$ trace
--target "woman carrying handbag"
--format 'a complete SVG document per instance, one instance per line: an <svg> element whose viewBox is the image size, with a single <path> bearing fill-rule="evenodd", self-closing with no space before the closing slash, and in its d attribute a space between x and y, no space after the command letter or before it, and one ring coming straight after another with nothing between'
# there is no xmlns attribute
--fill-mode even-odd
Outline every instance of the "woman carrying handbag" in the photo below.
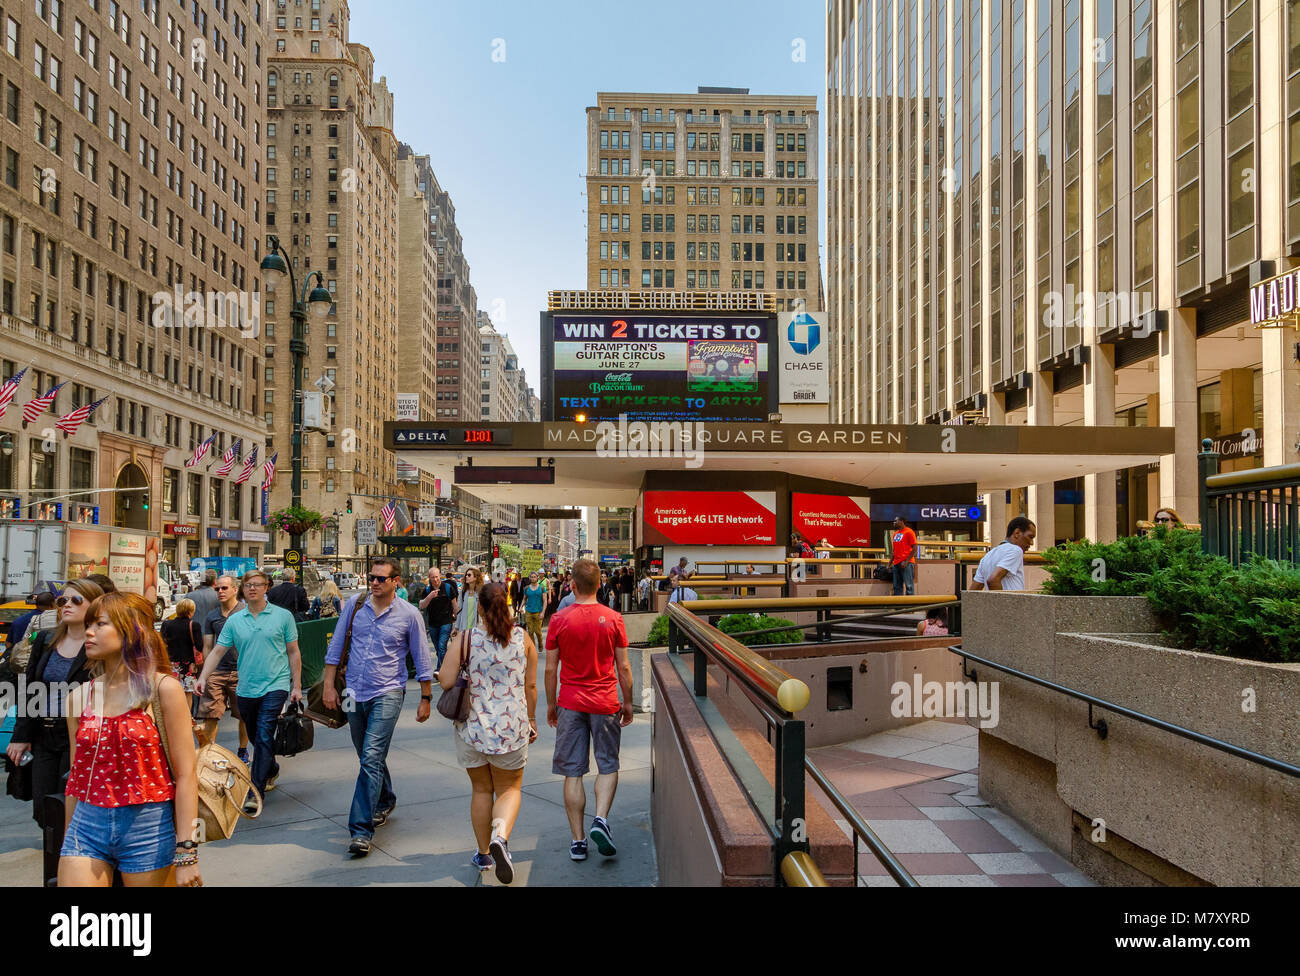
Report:
<svg viewBox="0 0 1300 976"><path fill-rule="evenodd" d="M90 668L85 645L86 614L92 602L104 593L99 586L85 579L71 580L57 601L58 623L54 629L36 632L26 672L27 694L38 688L50 689L47 717L24 716L17 718L7 756L16 765L22 765L24 754L30 752L32 817L43 829L45 798L63 792L62 781L70 769L69 743L64 718L64 700L54 692L59 688L82 684L90 679Z"/></svg>
<svg viewBox="0 0 1300 976"><path fill-rule="evenodd" d="M458 762L466 769L472 784L471 820L478 847L471 864L482 871L494 867L498 881L508 885L515 875L507 843L520 809L522 778L530 743L536 740L536 683L537 649L526 633L512 622L504 586L493 581L480 590L478 620L449 647L438 680L445 693L438 704L439 713L458 718L453 731Z"/></svg>
<svg viewBox="0 0 1300 976"><path fill-rule="evenodd" d="M153 607L137 594L109 593L91 602L86 618L86 655L93 663L94 681L79 688L69 700L67 726L73 758L66 792L68 817L58 872L58 887L110 887L116 867L127 887L201 886L194 825L199 811L196 760L189 712L181 684L171 675L165 649L153 625Z"/></svg>

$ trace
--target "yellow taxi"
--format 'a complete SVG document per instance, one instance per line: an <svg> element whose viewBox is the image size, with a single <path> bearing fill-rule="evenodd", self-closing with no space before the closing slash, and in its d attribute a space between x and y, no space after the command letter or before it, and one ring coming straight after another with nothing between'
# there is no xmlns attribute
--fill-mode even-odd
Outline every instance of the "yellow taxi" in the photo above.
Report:
<svg viewBox="0 0 1300 976"><path fill-rule="evenodd" d="M10 624L20 616L36 609L34 605L26 600L18 600L0 604L0 643L8 644L8 636Z"/></svg>

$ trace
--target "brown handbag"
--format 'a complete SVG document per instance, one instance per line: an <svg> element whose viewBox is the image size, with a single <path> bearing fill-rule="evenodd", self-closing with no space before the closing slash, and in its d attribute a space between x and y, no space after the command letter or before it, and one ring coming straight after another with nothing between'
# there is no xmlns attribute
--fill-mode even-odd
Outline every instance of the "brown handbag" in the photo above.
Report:
<svg viewBox="0 0 1300 976"><path fill-rule="evenodd" d="M336 729L348 725L347 713L342 708L346 686L346 670L350 655L352 628L356 614L365 603L369 594L363 593L357 601L347 623L339 662L336 667L334 685L340 706L332 709L325 707L323 698L324 677L309 688L307 693L305 715L312 720L329 728Z"/></svg>
<svg viewBox="0 0 1300 976"><path fill-rule="evenodd" d="M457 680L452 687L444 690L439 698L436 707L440 715L455 722L465 722L469 715L471 699L470 693L468 664L470 649L471 631L462 632L463 646Z"/></svg>

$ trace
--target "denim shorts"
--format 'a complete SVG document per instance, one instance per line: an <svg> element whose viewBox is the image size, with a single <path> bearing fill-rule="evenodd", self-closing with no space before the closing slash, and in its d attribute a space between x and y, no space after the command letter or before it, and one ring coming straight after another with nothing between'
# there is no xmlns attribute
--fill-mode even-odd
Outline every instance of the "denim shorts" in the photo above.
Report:
<svg viewBox="0 0 1300 976"><path fill-rule="evenodd" d="M87 857L114 865L124 874L152 872L171 866L174 861L176 837L173 801L168 801L113 807L98 807L83 801L78 802L64 836L61 857Z"/></svg>

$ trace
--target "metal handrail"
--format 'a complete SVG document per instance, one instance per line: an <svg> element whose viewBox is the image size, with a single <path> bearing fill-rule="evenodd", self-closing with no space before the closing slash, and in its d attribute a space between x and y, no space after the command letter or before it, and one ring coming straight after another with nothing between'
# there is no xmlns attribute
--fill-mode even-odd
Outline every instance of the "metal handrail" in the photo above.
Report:
<svg viewBox="0 0 1300 976"><path fill-rule="evenodd" d="M885 845L851 803L831 782L822 770L809 758L805 758L805 768L853 830L853 869L855 887L858 879L858 837L863 840L900 887L921 887L914 877Z"/></svg>
<svg viewBox="0 0 1300 976"><path fill-rule="evenodd" d="M1226 493L1237 489L1248 488L1256 490L1264 490L1275 487L1288 487L1300 482L1300 464L1290 464L1264 468L1250 469L1206 476L1205 481L1206 491L1211 494Z"/></svg>
<svg viewBox="0 0 1300 976"><path fill-rule="evenodd" d="M1103 739L1108 735L1108 728L1104 720L1092 723L1091 709L1098 707L1254 763L1291 776L1300 777L1300 767L1275 758L1261 754L1137 711L970 653L959 646L949 646L948 651L963 657L963 675L974 681L978 680L974 671L968 673L964 662L968 659L1029 682L1088 703L1090 714L1090 727L1095 728Z"/></svg>
<svg viewBox="0 0 1300 976"><path fill-rule="evenodd" d="M785 856L781 863L781 875L788 887L829 887L824 876L809 853L801 851L792 851Z"/></svg>
<svg viewBox="0 0 1300 976"><path fill-rule="evenodd" d="M922 609L938 603L944 603L958 599L954 594L941 593L925 595L886 595L851 597L788 597L775 601L769 598L754 597L714 600L690 600L669 604L669 608L678 606L694 612L711 613L717 611L753 612L775 607L785 610L825 610L896 606L911 609Z"/></svg>
<svg viewBox="0 0 1300 976"><path fill-rule="evenodd" d="M784 715L792 716L797 709L788 709L777 699L783 687L796 691L788 682L793 682L804 687L804 706L808 700L806 686L787 672L728 635L711 627L688 610L692 604L718 602L714 601L689 601L669 605L667 609L670 622L697 639L696 647L723 667L748 681L753 688L763 694L769 707ZM707 644L709 649L700 647L700 643Z"/></svg>
<svg viewBox="0 0 1300 976"><path fill-rule="evenodd" d="M791 623L779 629L783 630L805 630L878 619L896 615L898 611L893 609L842 617L832 617L804 624ZM940 607L960 606L960 600L955 597L922 607L909 607L910 610L928 610ZM736 632L730 632L729 636L736 638L771 632L773 628ZM894 640L899 638L889 637L878 640ZM779 645L765 645L770 647Z"/></svg>

